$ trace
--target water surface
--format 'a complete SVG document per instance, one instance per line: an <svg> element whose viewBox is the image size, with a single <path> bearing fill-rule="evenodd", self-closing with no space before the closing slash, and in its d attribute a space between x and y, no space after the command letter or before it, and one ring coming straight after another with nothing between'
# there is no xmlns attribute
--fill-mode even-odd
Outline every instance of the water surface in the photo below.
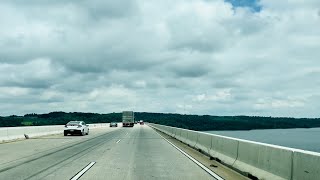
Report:
<svg viewBox="0 0 320 180"><path fill-rule="evenodd" d="M307 129L303 128L297 129L274 129L260 130L238 131L206 131L204 132L227 136L237 138L249 140L282 146L294 148L306 150L320 152L320 128L311 128Z"/></svg>

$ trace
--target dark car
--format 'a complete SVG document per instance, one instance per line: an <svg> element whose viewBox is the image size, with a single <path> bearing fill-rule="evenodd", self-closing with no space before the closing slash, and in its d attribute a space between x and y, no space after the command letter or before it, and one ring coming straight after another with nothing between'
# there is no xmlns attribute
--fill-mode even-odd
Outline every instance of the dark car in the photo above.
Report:
<svg viewBox="0 0 320 180"><path fill-rule="evenodd" d="M116 122L111 122L110 125L110 127L117 127L118 126Z"/></svg>

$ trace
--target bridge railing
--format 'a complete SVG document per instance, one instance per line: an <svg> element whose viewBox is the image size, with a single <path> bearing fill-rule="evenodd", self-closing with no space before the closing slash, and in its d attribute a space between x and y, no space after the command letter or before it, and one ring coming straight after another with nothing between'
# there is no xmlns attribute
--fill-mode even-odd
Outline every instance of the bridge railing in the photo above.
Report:
<svg viewBox="0 0 320 180"><path fill-rule="evenodd" d="M217 159L228 166L238 170L247 175L252 175L260 179L281 180L316 180L320 179L320 153L313 152L290 148L268 144L255 142L218 135L178 128L149 123L150 126L197 149L212 157Z"/></svg>

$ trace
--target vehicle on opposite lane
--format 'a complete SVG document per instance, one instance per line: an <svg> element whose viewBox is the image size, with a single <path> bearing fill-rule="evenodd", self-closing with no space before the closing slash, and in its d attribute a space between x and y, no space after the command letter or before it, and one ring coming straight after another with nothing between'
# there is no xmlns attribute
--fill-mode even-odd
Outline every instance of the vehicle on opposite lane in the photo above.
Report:
<svg viewBox="0 0 320 180"><path fill-rule="evenodd" d="M67 136L69 134L73 135L74 134L78 134L83 135L81 136L88 135L89 133L89 129L88 125L86 125L84 121L72 121L68 122L65 126L64 132L64 136Z"/></svg>

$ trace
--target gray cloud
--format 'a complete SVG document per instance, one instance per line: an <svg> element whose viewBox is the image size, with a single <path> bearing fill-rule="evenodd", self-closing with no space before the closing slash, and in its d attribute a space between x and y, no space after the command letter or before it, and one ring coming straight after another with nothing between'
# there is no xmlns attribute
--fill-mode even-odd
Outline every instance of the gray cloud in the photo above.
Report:
<svg viewBox="0 0 320 180"><path fill-rule="evenodd" d="M320 25L318 0L311 0L302 4L298 2L260 1L261 11L255 12L247 8L235 7L221 0L211 1L200 0L188 1L178 0L173 2L168 0L158 1L105 1L101 0L87 1L11 0L0 2L0 107L1 115L48 112L57 110L66 111L118 112L128 108L137 111L171 112L199 114L234 115L293 116L300 117L318 117L319 113L315 107L319 107L319 68L320 28L314 28Z"/></svg>

